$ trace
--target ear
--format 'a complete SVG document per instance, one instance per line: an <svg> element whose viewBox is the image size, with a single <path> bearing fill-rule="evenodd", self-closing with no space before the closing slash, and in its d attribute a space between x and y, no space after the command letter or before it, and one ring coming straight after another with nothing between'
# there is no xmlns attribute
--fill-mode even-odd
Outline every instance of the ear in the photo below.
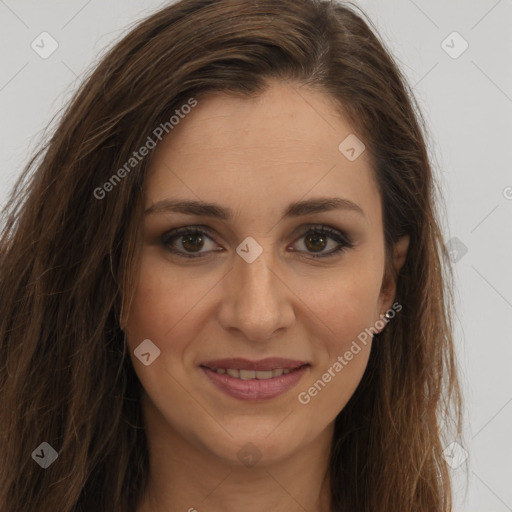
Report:
<svg viewBox="0 0 512 512"><path fill-rule="evenodd" d="M408 235L404 235L394 244L392 252L392 262L387 262L385 274L383 278L379 299L379 314L384 315L391 307L395 298L396 294L397 277L406 260L407 253L409 246L410 238Z"/></svg>

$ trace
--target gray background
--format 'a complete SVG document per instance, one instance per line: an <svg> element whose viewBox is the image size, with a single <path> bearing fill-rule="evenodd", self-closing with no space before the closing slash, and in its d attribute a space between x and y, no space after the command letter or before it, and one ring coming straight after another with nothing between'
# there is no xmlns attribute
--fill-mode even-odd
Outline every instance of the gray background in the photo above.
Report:
<svg viewBox="0 0 512 512"><path fill-rule="evenodd" d="M469 453L468 464L454 469L457 512L512 512L511 460L512 392L511 366L512 346L512 275L510 271L512 248L512 173L510 168L512 139L512 0L451 1L401 0L392 1L360 0L356 2L368 13L413 86L431 133L431 158L443 186L447 207L446 238L458 238L453 243L457 284L456 341L468 411L464 447ZM148 0L112 0L108 3L95 0L0 0L0 205L5 202L8 191L40 139L43 128L71 97L83 74L106 48L121 37L130 25L166 3ZM48 59L42 59L30 46L43 30L49 32L60 46ZM466 51L454 59L444 49L457 53L463 48L463 40L446 37L456 30L469 45Z"/></svg>

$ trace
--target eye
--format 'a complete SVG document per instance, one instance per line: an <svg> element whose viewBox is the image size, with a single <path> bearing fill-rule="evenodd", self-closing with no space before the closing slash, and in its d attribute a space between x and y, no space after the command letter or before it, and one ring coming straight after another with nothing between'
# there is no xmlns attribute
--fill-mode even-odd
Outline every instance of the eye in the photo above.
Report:
<svg viewBox="0 0 512 512"><path fill-rule="evenodd" d="M207 240L214 241L205 231L200 229L197 227L184 227L165 233L162 238L162 242L169 251L181 257L188 258L193 258L204 257L205 252L200 252ZM176 248L176 244L181 249L189 252L188 254L182 252ZM212 249L217 251L220 249Z"/></svg>
<svg viewBox="0 0 512 512"><path fill-rule="evenodd" d="M305 241L301 243L312 258L326 258L337 255L343 251L354 246L352 242L346 234L340 231L324 225L318 226L307 226L299 239ZM334 247L329 251L323 252L329 245L329 240L336 243L330 245Z"/></svg>
<svg viewBox="0 0 512 512"><path fill-rule="evenodd" d="M216 245L213 240L204 229L200 229L197 225L175 229L166 233L162 237L162 243L168 251L181 257L188 258L198 258L203 257L214 251L219 252L223 248L215 248ZM354 246L347 235L342 232L327 226L311 225L313 226L307 226L300 236L298 242L303 240L302 244L309 255L314 258L324 258L334 256L346 249ZM213 244L210 250L202 251L208 245L208 241ZM334 247L329 251L324 251L329 245L329 240Z"/></svg>

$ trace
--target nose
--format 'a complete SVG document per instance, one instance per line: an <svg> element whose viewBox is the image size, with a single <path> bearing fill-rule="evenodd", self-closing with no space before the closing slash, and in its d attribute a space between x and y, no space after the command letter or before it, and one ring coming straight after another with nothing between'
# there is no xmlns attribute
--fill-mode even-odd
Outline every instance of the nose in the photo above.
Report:
<svg viewBox="0 0 512 512"><path fill-rule="evenodd" d="M284 331L292 325L295 317L293 305L293 294L288 283L282 277L274 260L264 252L250 264L237 255L235 260L234 267L228 274L224 285L222 300L218 318L222 327L227 330L250 341L264 343L270 341L276 331L280 330Z"/></svg>

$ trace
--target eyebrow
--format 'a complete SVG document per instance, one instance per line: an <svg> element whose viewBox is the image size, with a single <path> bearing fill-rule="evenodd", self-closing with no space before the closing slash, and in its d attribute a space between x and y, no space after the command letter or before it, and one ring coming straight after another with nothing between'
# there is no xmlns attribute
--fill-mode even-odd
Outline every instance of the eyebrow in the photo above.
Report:
<svg viewBox="0 0 512 512"><path fill-rule="evenodd" d="M173 212L214 218L224 220L231 220L234 216L233 211L229 208L220 206L218 204L195 200L186 200L164 199L152 205L145 210L145 216L160 213L169 213ZM283 215L282 219L289 218L293 218L337 209L354 212L360 215L365 216L364 212L360 206L353 202L347 199L336 197L328 197L326 198L317 198L295 202L288 205Z"/></svg>

